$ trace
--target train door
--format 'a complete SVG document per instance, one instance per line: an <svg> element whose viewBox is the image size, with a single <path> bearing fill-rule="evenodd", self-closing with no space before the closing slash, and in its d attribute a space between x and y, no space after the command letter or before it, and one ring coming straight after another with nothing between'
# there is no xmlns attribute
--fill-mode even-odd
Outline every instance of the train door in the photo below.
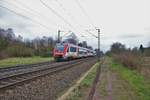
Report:
<svg viewBox="0 0 150 100"><path fill-rule="evenodd" d="M70 48L70 53L72 58L76 58L77 56L77 48L72 46Z"/></svg>

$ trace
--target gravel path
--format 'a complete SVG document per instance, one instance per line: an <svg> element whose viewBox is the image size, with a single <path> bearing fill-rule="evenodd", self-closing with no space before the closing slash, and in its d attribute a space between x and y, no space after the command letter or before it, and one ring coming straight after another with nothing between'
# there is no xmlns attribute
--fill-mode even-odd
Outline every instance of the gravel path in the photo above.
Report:
<svg viewBox="0 0 150 100"><path fill-rule="evenodd" d="M18 86L14 88L8 90L2 91L4 90L0 90L0 100L56 100L56 99L62 92L73 84L73 80L74 81L78 78L85 72L94 64L95 64L96 60L94 59L89 61L82 63L84 64L78 65L80 66L73 67L64 71L59 72L52 75L48 75L44 77L37 79L34 81L28 82L30 83L25 83L24 85Z"/></svg>

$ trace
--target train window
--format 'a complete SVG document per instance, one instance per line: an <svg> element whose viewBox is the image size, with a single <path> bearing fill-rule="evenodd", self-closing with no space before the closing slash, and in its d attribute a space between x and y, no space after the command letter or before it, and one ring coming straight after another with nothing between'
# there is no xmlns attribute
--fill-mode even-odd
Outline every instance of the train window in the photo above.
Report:
<svg viewBox="0 0 150 100"><path fill-rule="evenodd" d="M74 47L70 47L70 52L76 52L76 48Z"/></svg>
<svg viewBox="0 0 150 100"><path fill-rule="evenodd" d="M58 46L57 45L56 50L63 52L64 50L64 46Z"/></svg>
<svg viewBox="0 0 150 100"><path fill-rule="evenodd" d="M79 54L84 54L84 50L80 48L79 50Z"/></svg>

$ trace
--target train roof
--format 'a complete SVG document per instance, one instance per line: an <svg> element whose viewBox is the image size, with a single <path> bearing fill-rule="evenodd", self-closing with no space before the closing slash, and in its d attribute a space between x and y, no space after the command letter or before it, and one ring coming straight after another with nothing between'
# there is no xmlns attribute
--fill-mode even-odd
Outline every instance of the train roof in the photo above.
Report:
<svg viewBox="0 0 150 100"><path fill-rule="evenodd" d="M75 47L80 48L91 51L95 51L84 47L83 47L69 43L58 43L55 45L67 45Z"/></svg>

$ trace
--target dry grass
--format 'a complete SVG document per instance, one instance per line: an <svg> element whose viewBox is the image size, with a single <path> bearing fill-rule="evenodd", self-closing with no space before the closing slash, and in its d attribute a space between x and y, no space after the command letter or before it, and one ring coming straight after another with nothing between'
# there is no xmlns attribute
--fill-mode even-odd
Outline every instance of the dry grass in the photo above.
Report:
<svg viewBox="0 0 150 100"><path fill-rule="evenodd" d="M138 71L138 72L147 78L150 78L150 57L145 57L139 54L135 54L131 52L127 52L125 53L114 55L113 56L114 60L119 63L123 64L124 66L129 68L129 69Z"/></svg>
<svg viewBox="0 0 150 100"><path fill-rule="evenodd" d="M124 52L126 53L116 54L118 55L113 55L113 56L115 60L116 61L124 65L125 66L126 66L131 69L133 69L140 70L143 64L142 65L143 61L142 56L140 54L136 54L129 52Z"/></svg>
<svg viewBox="0 0 150 100"><path fill-rule="evenodd" d="M143 63L143 67L141 69L141 74L150 79L150 57L144 57Z"/></svg>

